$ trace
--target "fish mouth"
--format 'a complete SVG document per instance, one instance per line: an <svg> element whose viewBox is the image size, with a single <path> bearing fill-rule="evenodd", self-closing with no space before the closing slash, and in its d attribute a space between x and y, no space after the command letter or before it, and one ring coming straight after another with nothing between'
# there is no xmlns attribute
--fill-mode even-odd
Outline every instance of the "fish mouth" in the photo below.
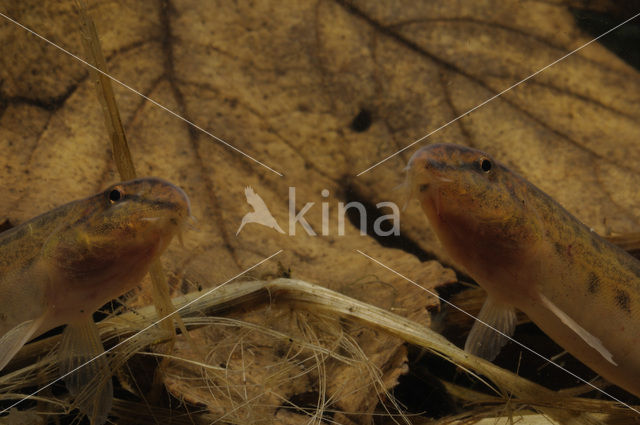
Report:
<svg viewBox="0 0 640 425"><path fill-rule="evenodd" d="M156 177L147 177L123 183L124 184L134 184L139 182L140 186L134 196L137 201L143 203L146 215L145 219L151 219L164 215L169 214L182 220L188 217L192 216L190 199L183 189L166 180Z"/></svg>
<svg viewBox="0 0 640 425"><path fill-rule="evenodd" d="M184 240L184 236L186 229L193 230L199 232L200 228L197 225L197 221L196 217L191 214L189 209L187 217L181 221L176 223L177 227L176 236L181 247L185 248Z"/></svg>
<svg viewBox="0 0 640 425"><path fill-rule="evenodd" d="M404 169L410 170L414 167L417 162L423 163L427 163L430 161L429 152L431 146L427 146L417 150L410 158L407 165Z"/></svg>
<svg viewBox="0 0 640 425"><path fill-rule="evenodd" d="M177 228L175 235L181 247L185 248L184 240L184 236L186 228L190 228L192 229L197 228L197 220L192 213L190 200L186 194L181 188L176 186L177 191L178 195L180 195L186 206L185 214L177 219L172 219L172 224L176 224Z"/></svg>
<svg viewBox="0 0 640 425"><path fill-rule="evenodd" d="M177 186L173 186L178 195L186 206L186 218L189 219L194 219L192 214L191 207L190 199L189 198L182 188L181 188Z"/></svg>
<svg viewBox="0 0 640 425"><path fill-rule="evenodd" d="M167 244L175 235L183 246L183 236L187 223L195 221L191 211L191 206L189 198L181 188L159 178L146 178L150 185L141 187L134 196L133 205L137 202L139 207L134 220L139 223L140 237L162 240Z"/></svg>
<svg viewBox="0 0 640 425"><path fill-rule="evenodd" d="M415 198L433 188L435 182L449 183L454 181L439 174L438 168L429 157L428 147L422 148L415 152L409 160L407 165L403 169L406 173L405 183L404 184L406 192L407 200Z"/></svg>

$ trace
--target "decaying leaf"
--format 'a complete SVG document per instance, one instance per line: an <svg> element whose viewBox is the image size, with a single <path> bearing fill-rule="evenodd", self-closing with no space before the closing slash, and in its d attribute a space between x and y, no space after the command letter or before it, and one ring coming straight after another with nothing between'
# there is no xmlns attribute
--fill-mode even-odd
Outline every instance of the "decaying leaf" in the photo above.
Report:
<svg viewBox="0 0 640 425"><path fill-rule="evenodd" d="M162 176L186 189L198 224L184 236L184 247L174 243L162 260L171 273L172 295L218 286L281 249L280 255L249 273L254 277L281 275L282 270L426 325L430 324L427 308L438 304L435 298L355 251L360 250L429 289L455 280L450 262L437 243L422 212L412 203L399 219L402 236L375 236L373 222L391 211L377 206L381 201L402 204L402 169L415 148L408 149L357 177L359 173L591 40L576 24L569 2L478 1L474 2L353 1L218 3L187 1L136 2L123 0L89 2L111 75L243 152L245 156L116 83L115 90L138 175ZM640 185L640 79L637 71L595 42L420 142L455 142L486 150L530 179L599 233L640 232L640 199L635 188ZM20 223L59 204L96 192L117 179L100 108L87 70L81 63L4 18L0 18L0 137L1 221ZM359 383L360 371L347 362L327 361L322 372L312 371L281 393L260 389L271 409L292 400L306 404L305 394L338 394L331 407L341 411L367 413L347 420L368 424L383 390ZM297 344L279 341L265 333L237 327L251 351L237 356L243 340L228 326L213 324L193 332L216 363L226 352L236 373L242 361L252 361L251 380L267 386L267 363L278 367L281 350L294 350ZM80 57L83 50L73 2L0 1L0 11ZM403 340L332 318L309 321L306 337L322 335L325 319L357 344L389 390L406 368ZM240 392L223 400L209 387L192 388L179 377L201 377L201 368L177 362L165 380L173 396L218 412L250 394ZM298 336L305 329L294 325L300 311L274 311L238 313L235 319ZM247 223L237 235L243 217L253 210L244 191L247 186L259 195L284 233L255 223ZM353 207L340 226L339 204L353 201L366 205L368 235L361 235L358 213ZM130 309L151 303L148 281L126 299ZM204 360L183 344L175 354L194 361ZM311 203L303 216L316 234L311 236L299 222L289 223ZM301 412L276 411L283 423ZM255 159L284 175L280 176L257 163Z"/></svg>

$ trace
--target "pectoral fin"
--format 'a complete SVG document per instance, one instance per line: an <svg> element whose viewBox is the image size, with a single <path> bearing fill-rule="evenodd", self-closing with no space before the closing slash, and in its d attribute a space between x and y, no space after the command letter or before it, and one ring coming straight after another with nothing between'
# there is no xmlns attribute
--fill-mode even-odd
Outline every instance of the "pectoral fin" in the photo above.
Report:
<svg viewBox="0 0 640 425"><path fill-rule="evenodd" d="M466 340L464 349L468 352L490 361L494 359L508 340L513 335L516 324L516 316L514 307L498 302L490 296L488 296Z"/></svg>
<svg viewBox="0 0 640 425"><path fill-rule="evenodd" d="M24 345L32 338L34 334L40 327L44 321L45 315L42 315L40 318L23 322L13 328L0 338L0 370L2 370Z"/></svg>
<svg viewBox="0 0 640 425"><path fill-rule="evenodd" d="M75 403L82 412L87 415L93 425L100 425L105 423L112 405L113 392L110 368L95 324L90 317L80 322L67 325L63 333L59 356L60 373L64 374L71 373L63 379L70 393L76 398Z"/></svg>
<svg viewBox="0 0 640 425"><path fill-rule="evenodd" d="M600 339L590 333L582 327L547 298L541 294L540 297L543 305L555 315L568 327L574 332L590 346L601 354L607 361L616 366L618 365L613 359L612 353L608 351L602 343Z"/></svg>

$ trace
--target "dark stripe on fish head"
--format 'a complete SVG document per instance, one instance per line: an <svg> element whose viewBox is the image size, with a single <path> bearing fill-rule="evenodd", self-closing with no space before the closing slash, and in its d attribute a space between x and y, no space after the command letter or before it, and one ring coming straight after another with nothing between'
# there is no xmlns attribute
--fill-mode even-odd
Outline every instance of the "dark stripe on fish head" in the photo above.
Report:
<svg viewBox="0 0 640 425"><path fill-rule="evenodd" d="M113 186L103 192L81 201L77 201L77 211L76 218L66 223L51 235L45 244L44 251L54 265L67 273L70 279L76 278L86 282L91 277L111 279L120 274L126 274L131 267L145 267L163 251L190 213L189 201L183 191L170 183L156 178L144 178L121 183Z"/></svg>
<svg viewBox="0 0 640 425"><path fill-rule="evenodd" d="M425 147L417 151L409 161L408 176L411 185L440 240L453 258L475 276L486 275L496 272L492 269L512 265L514 270L520 262L526 260L526 254L542 234L541 225L528 208L534 208L528 199L529 187L523 179L482 151L452 144L439 144Z"/></svg>

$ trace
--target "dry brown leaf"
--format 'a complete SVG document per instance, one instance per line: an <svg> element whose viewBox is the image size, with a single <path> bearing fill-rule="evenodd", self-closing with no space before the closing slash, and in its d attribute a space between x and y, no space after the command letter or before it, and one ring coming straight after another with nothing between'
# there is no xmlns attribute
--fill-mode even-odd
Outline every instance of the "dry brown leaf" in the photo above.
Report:
<svg viewBox="0 0 640 425"><path fill-rule="evenodd" d="M426 309L435 299L355 252L359 249L429 288L453 280L453 275L434 262L425 263L409 252L380 245L373 237L359 235L357 227L346 220L346 235L338 236L337 203L358 200L374 206L380 201L402 201L395 187L403 181L402 171L412 148L357 178L356 174L590 40L576 25L568 8L563 2L480 1L476 2L321 2L265 2L245 3L97 1L90 6L112 75L281 173L282 178L116 84L116 93L138 174L162 176L182 186L190 196L199 231L188 232L184 248L174 244L163 259L175 276L173 294L194 289L182 276L205 286L218 285L280 249L284 252L252 274L278 274L278 261L293 274L428 324ZM487 150L529 178L598 232L640 232L640 199L635 192L640 182L640 80L638 73L596 42L430 137L426 142L455 142ZM0 169L0 221L7 217L14 225L62 203L96 192L117 179L100 108L85 66L0 17L3 53L0 57ZM0 11L72 52L83 54L73 2L0 1ZM405 250L448 263L420 209L411 204L401 221ZM236 236L242 217L251 210L244 196L245 185L255 188L287 235L250 223ZM365 332L359 341L381 368L401 351L400 341ZM309 236L298 224L295 237L288 234L289 186L295 187L297 212L308 202L316 203L305 216L319 236ZM330 235L322 236L322 201L330 204ZM130 300L132 306L150 303L143 292ZM363 410L366 397L344 402Z"/></svg>

